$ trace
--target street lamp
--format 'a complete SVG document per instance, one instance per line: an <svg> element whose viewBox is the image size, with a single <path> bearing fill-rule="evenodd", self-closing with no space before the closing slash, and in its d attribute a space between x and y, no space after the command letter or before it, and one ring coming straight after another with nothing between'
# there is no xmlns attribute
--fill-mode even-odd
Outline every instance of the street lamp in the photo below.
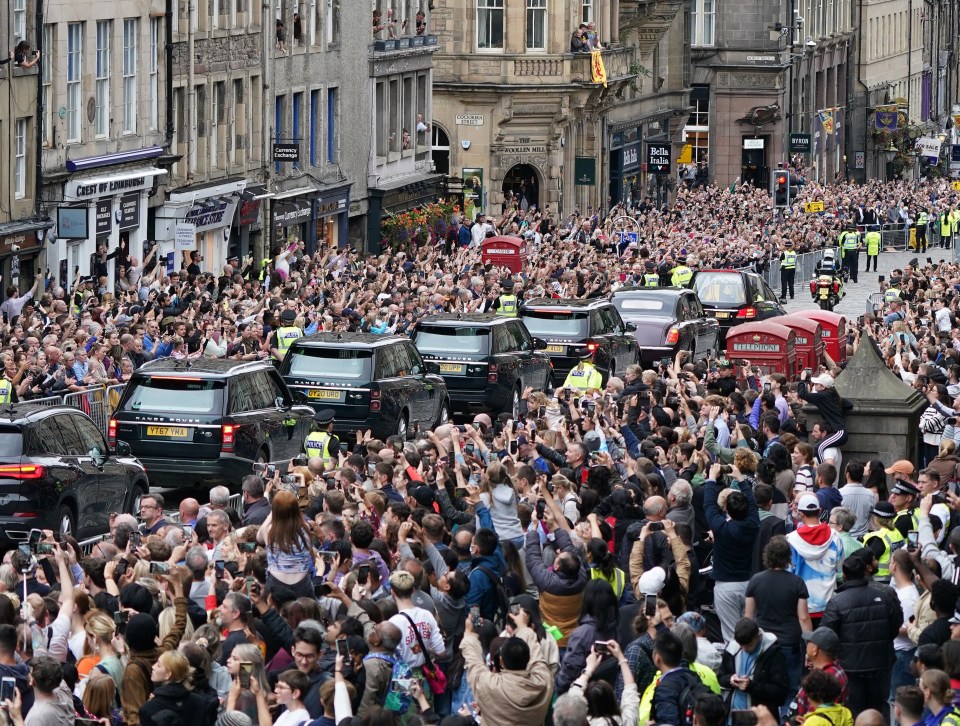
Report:
<svg viewBox="0 0 960 726"><path fill-rule="evenodd" d="M882 149L885 159L888 164L893 162L896 157L898 150L894 145L892 140L890 140L885 148Z"/></svg>

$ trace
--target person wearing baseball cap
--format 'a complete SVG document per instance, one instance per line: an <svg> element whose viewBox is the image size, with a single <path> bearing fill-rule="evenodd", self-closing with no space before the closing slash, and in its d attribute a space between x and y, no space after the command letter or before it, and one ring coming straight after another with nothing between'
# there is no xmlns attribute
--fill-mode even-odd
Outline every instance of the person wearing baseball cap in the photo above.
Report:
<svg viewBox="0 0 960 726"><path fill-rule="evenodd" d="M863 537L863 544L876 556L878 563L878 570L874 577L874 581L888 584L890 580L890 563L893 551L903 546L906 539L894 525L894 521L897 515L894 505L890 502L880 501L873 507L871 520L874 530Z"/></svg>
<svg viewBox="0 0 960 726"><path fill-rule="evenodd" d="M824 671L837 679L841 686L841 693L837 703L844 703L847 696L847 677L837 660L840 643L839 638L832 629L821 626L812 631L804 632L802 636L805 643L805 656L812 669ZM811 712L813 708L802 687L797 695L795 715L792 710L788 719L792 721L794 716L803 716Z"/></svg>
<svg viewBox="0 0 960 726"><path fill-rule="evenodd" d="M817 623L836 589L837 576L842 573L843 547L839 534L826 523L821 521L821 504L816 494L804 493L796 501L797 512L801 520L797 528L786 536L793 553L793 572L804 580L809 594L807 603L810 616ZM799 686L799 672L795 680Z"/></svg>
<svg viewBox="0 0 960 726"><path fill-rule="evenodd" d="M804 368L797 389L797 394L799 398L815 406L821 418L820 427L828 432L817 445L817 460L825 461L825 450L831 447L841 447L848 439L845 428L844 411L853 407L851 403L842 399L834 386L835 380L828 372L808 379L809 373Z"/></svg>

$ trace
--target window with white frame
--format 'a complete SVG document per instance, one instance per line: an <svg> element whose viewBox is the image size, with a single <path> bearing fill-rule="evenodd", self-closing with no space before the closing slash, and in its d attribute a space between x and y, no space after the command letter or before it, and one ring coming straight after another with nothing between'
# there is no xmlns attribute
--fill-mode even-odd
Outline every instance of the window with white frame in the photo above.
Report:
<svg viewBox="0 0 960 726"><path fill-rule="evenodd" d="M210 25L210 29L218 29L219 27L220 4L220 0L209 0Z"/></svg>
<svg viewBox="0 0 960 726"><path fill-rule="evenodd" d="M714 46L715 40L716 0L691 0L691 45L696 46Z"/></svg>
<svg viewBox="0 0 960 726"><path fill-rule="evenodd" d="M326 42L329 44L339 43L340 35L341 13L341 0L326 0L327 6L326 31Z"/></svg>
<svg viewBox="0 0 960 726"><path fill-rule="evenodd" d="M82 41L83 23L70 23L68 25L67 54L67 142L79 142L81 138L81 115L82 55Z"/></svg>
<svg viewBox="0 0 960 726"><path fill-rule="evenodd" d="M504 38L504 0L477 0L477 49L502 49Z"/></svg>
<svg viewBox="0 0 960 726"><path fill-rule="evenodd" d="M137 80L136 76L137 60L137 39L139 24L139 18L128 18L124 20L123 77L124 133L137 133Z"/></svg>
<svg viewBox="0 0 960 726"><path fill-rule="evenodd" d="M16 120L15 133L15 175L14 179L15 199L23 199L26 195L26 174L27 170L26 155L27 124L28 119L22 118Z"/></svg>
<svg viewBox="0 0 960 726"><path fill-rule="evenodd" d="M159 123L159 87L158 64L160 29L161 18L153 16L150 20L150 43L149 66L149 118L150 130L157 130Z"/></svg>
<svg viewBox="0 0 960 726"><path fill-rule="evenodd" d="M529 50L546 50L547 0L526 0L526 48Z"/></svg>
<svg viewBox="0 0 960 726"><path fill-rule="evenodd" d="M12 30L15 44L26 39L27 31L26 21L27 11L27 5L26 0L13 0L12 9Z"/></svg>
<svg viewBox="0 0 960 726"><path fill-rule="evenodd" d="M586 23L594 22L594 0L582 0L582 5L581 22Z"/></svg>
<svg viewBox="0 0 960 726"><path fill-rule="evenodd" d="M99 137L109 137L110 108L109 94L110 88L110 43L112 32L112 20L102 20L96 22L96 80L95 135Z"/></svg>
<svg viewBox="0 0 960 726"><path fill-rule="evenodd" d="M53 100L52 69L55 63L54 24L45 24L43 31L43 45L42 49L44 56L41 66L42 78L43 103L44 112L42 121L43 125L43 142L46 147L53 144L53 114L55 110L53 106Z"/></svg>
<svg viewBox="0 0 960 726"><path fill-rule="evenodd" d="M319 19L317 13L317 0L308 0L307 21L307 45L312 46L316 45L318 24Z"/></svg>

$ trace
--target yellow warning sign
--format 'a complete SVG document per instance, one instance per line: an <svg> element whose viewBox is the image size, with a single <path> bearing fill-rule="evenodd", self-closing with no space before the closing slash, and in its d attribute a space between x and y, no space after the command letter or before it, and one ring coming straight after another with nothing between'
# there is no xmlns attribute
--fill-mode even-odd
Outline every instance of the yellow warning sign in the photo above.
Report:
<svg viewBox="0 0 960 726"><path fill-rule="evenodd" d="M806 213L816 213L824 211L824 201L812 201L804 204L804 209Z"/></svg>

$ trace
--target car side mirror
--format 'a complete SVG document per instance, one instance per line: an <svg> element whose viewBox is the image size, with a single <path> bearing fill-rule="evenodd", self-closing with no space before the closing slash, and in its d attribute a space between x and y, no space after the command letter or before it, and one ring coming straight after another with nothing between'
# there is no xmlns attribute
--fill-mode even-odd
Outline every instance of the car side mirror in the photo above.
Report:
<svg viewBox="0 0 960 726"><path fill-rule="evenodd" d="M637 328L636 324L631 322L627 322L626 324L625 322L625 331L631 333L636 332Z"/></svg>
<svg viewBox="0 0 960 726"><path fill-rule="evenodd" d="M89 451L89 455L93 462L95 466L100 467L107 461L108 455L103 454L96 446Z"/></svg>
<svg viewBox="0 0 960 726"><path fill-rule="evenodd" d="M131 447L128 442L122 440L118 440L115 445L114 450L114 454L117 456L127 457L132 456L132 451Z"/></svg>
<svg viewBox="0 0 960 726"><path fill-rule="evenodd" d="M424 361L425 372L429 374L440 375L440 367L438 363L430 361Z"/></svg>
<svg viewBox="0 0 960 726"><path fill-rule="evenodd" d="M533 337L532 339L533 345L534 350L545 350L547 347L547 342L539 337Z"/></svg>

